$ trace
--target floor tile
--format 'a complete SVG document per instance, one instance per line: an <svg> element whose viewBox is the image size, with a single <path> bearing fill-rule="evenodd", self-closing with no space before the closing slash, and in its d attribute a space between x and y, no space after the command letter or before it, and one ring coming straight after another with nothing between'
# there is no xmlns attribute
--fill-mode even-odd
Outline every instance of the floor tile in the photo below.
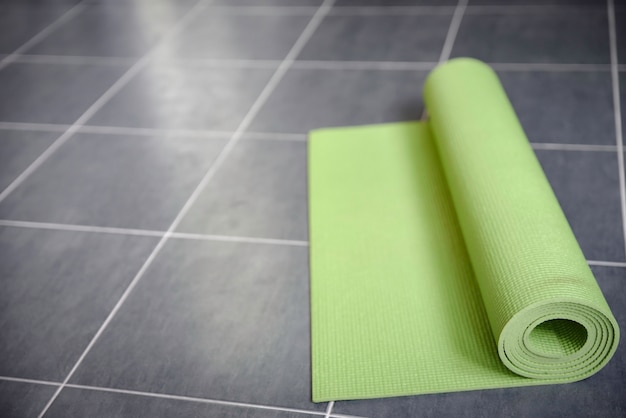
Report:
<svg viewBox="0 0 626 418"><path fill-rule="evenodd" d="M71 138L34 173L0 204L0 218L101 226L166 230L200 181L225 143L226 139L182 138L175 136L149 137L118 136L99 134L80 134Z"/></svg>
<svg viewBox="0 0 626 418"><path fill-rule="evenodd" d="M150 0L148 4L145 0L82 0L87 4L92 4L104 8L119 9L123 7L130 11L144 9L149 9L149 8L166 10L172 14L176 13L181 14L196 4L199 0L178 0L174 1L170 0ZM150 7L145 6L150 3Z"/></svg>
<svg viewBox="0 0 626 418"><path fill-rule="evenodd" d="M616 36L617 46L618 60L620 64L626 63L626 5L622 5L617 7L615 12L616 26Z"/></svg>
<svg viewBox="0 0 626 418"><path fill-rule="evenodd" d="M22 131L0 130L0 191L4 190L13 180L17 177L60 135L59 133L43 132Z"/></svg>
<svg viewBox="0 0 626 418"><path fill-rule="evenodd" d="M258 141L243 141L238 144L184 219L178 230L184 232L254 237L303 240L307 240L307 227L306 142L260 140Z"/></svg>
<svg viewBox="0 0 626 418"><path fill-rule="evenodd" d="M82 1L80 0L0 0L0 7L6 7L10 8L16 6L23 6L40 10L47 10L51 8L51 10L57 10L58 14L68 10L73 6Z"/></svg>
<svg viewBox="0 0 626 418"><path fill-rule="evenodd" d="M213 0L211 5L226 6L297 6L295 7L319 6L324 0Z"/></svg>
<svg viewBox="0 0 626 418"><path fill-rule="evenodd" d="M24 64L14 63L0 71L0 90L9 100L0 101L0 121L71 124L111 86L124 72L126 68L120 66L75 64Z"/></svg>
<svg viewBox="0 0 626 418"><path fill-rule="evenodd" d="M357 125L419 119L423 109L421 89L427 72L417 71L344 70L340 71L299 69L292 69L285 76L252 123L249 130L260 132L306 133L312 129L331 126Z"/></svg>
<svg viewBox="0 0 626 418"><path fill-rule="evenodd" d="M405 6L418 6L429 5L427 6L436 5L456 5L458 0L337 0L335 4L338 6Z"/></svg>
<svg viewBox="0 0 626 418"><path fill-rule="evenodd" d="M614 152L547 151L538 150L536 153L587 259L607 261L625 261L623 232L621 228L621 209L618 174L617 157Z"/></svg>
<svg viewBox="0 0 626 418"><path fill-rule="evenodd" d="M326 16L299 56L300 60L345 60L368 61L438 61L450 25L451 15L447 14L439 15L356 15Z"/></svg>
<svg viewBox="0 0 626 418"><path fill-rule="evenodd" d="M530 140L534 142L588 144L615 145L614 114L612 96L612 89L610 72L520 72L513 71L498 73L504 87Z"/></svg>
<svg viewBox="0 0 626 418"><path fill-rule="evenodd" d="M37 417L56 390L56 386L41 385L37 385L26 383L7 381L0 381L0 416L4 417L19 418L33 418Z"/></svg>
<svg viewBox="0 0 626 418"><path fill-rule="evenodd" d="M151 3L149 8L142 2L126 3L115 7L110 4L92 4L87 6L85 10L63 25L27 52L31 54L130 57L139 57L145 54L168 29L178 22L184 9L175 7L171 4L160 2Z"/></svg>
<svg viewBox="0 0 626 418"><path fill-rule="evenodd" d="M137 76L89 120L89 124L131 127L186 129L235 130L275 70L255 69L216 69L188 66L167 66L155 65L149 67Z"/></svg>
<svg viewBox="0 0 626 418"><path fill-rule="evenodd" d="M0 53L11 53L28 41L42 30L54 22L73 6L71 3L64 4L35 4L23 1L19 2L4 2L0 3Z"/></svg>
<svg viewBox="0 0 626 418"><path fill-rule="evenodd" d="M295 15L287 14L235 14L219 12L209 7L200 14L177 36L163 46L163 51L167 56L191 59L269 59L282 60L287 54L311 19L312 14Z"/></svg>
<svg viewBox="0 0 626 418"><path fill-rule="evenodd" d="M603 10L590 9L563 12L555 8L552 12L541 11L521 13L491 14L466 14L462 20L452 53L452 57L469 56L488 62L601 64L610 62L607 13Z"/></svg>
<svg viewBox="0 0 626 418"><path fill-rule="evenodd" d="M464 392L359 401L337 402L333 409L334 413L361 415L371 417L448 417L492 417L496 416L517 417L612 417L623 416L626 412L626 403L624 377L626 373L626 348L622 343L613 358L606 367L595 375L583 381L570 384ZM614 268L594 267L593 270L618 322L622 324L626 324L626 268Z"/></svg>
<svg viewBox="0 0 626 418"><path fill-rule="evenodd" d="M196 240L173 240L168 243L72 379L72 383L148 391L267 405L324 410L325 404L311 404L308 269L308 248L276 245L212 242Z"/></svg>
<svg viewBox="0 0 626 418"><path fill-rule="evenodd" d="M571 5L582 5L589 6L606 7L606 2L595 0L469 0L469 6L478 5L543 5L541 6L550 5L568 6Z"/></svg>
<svg viewBox="0 0 626 418"><path fill-rule="evenodd" d="M0 375L56 381L63 380L119 298L156 243L156 238L57 231L2 227L0 231L0 278L3 290L0 294L0 333L3 343L0 347Z"/></svg>
<svg viewBox="0 0 626 418"><path fill-rule="evenodd" d="M47 418L62 417L86 417L101 418L126 417L132 418L173 417L183 418L202 417L245 418L311 418L320 416L262 409L176 400L158 398L80 389L71 388L63 390L46 415Z"/></svg>

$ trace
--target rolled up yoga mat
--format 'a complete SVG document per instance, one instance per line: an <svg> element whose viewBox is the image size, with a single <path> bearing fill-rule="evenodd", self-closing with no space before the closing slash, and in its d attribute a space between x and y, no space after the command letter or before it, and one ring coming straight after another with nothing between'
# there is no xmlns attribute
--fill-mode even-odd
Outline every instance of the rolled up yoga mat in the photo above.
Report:
<svg viewBox="0 0 626 418"><path fill-rule="evenodd" d="M495 73L486 65L473 59L455 59L434 69L425 82L424 99L429 115L429 122L406 122L367 126L313 130L309 140L309 183L313 398L315 402L572 382L589 377L607 364L618 346L619 329L502 87Z"/></svg>

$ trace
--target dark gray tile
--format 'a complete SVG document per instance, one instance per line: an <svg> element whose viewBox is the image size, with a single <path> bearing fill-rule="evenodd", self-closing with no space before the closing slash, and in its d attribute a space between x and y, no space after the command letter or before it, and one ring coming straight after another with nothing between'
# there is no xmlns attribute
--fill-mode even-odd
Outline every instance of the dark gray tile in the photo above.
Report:
<svg viewBox="0 0 626 418"><path fill-rule="evenodd" d="M276 406L323 410L326 405L310 403L310 346L308 268L308 249L304 247L202 241L198 240L172 240L166 246L87 357L72 379L73 383L147 391Z"/></svg>
<svg viewBox="0 0 626 418"><path fill-rule="evenodd" d="M73 4L69 3L65 5L56 3L52 4L40 2L13 1L7 2L0 2L0 53L11 53L38 33L62 16Z"/></svg>
<svg viewBox="0 0 626 418"><path fill-rule="evenodd" d="M22 131L0 130L0 191L4 189L30 165L60 134L58 133L42 132Z"/></svg>
<svg viewBox="0 0 626 418"><path fill-rule="evenodd" d="M124 8L131 10L154 8L156 9L161 8L164 10L169 10L170 14L177 13L182 13L190 8L200 0L150 0L148 8L144 0L83 0L87 4L93 4L103 8L119 9Z"/></svg>
<svg viewBox="0 0 626 418"><path fill-rule="evenodd" d="M530 140L534 142L565 143L611 145L615 144L614 113L613 109L611 77L609 72L512 72L498 72L504 87Z"/></svg>
<svg viewBox="0 0 626 418"><path fill-rule="evenodd" d="M616 153L610 152L547 151L537 151L536 153L575 234L587 259L606 261L625 261L623 233L621 227L621 211L617 159Z"/></svg>
<svg viewBox="0 0 626 418"><path fill-rule="evenodd" d="M344 70L340 71L300 69L292 69L285 76L265 105L251 124L250 131L265 132L305 133L312 129L330 126L357 125L419 119L423 109L421 89L427 72L417 71Z"/></svg>
<svg viewBox="0 0 626 418"><path fill-rule="evenodd" d="M139 2L127 3L115 7L108 2L104 4L94 4L87 6L85 10L66 23L28 51L29 54L129 57L138 57L144 55L166 31L179 21L184 8L174 7L171 3L151 2L150 7L145 7L145 3Z"/></svg>
<svg viewBox="0 0 626 418"><path fill-rule="evenodd" d="M226 130L235 130L275 70L245 69L225 69L154 65L147 68L132 80L98 112L89 120L89 124L133 127Z"/></svg>
<svg viewBox="0 0 626 418"><path fill-rule="evenodd" d="M258 141L242 141L236 147L184 219L178 230L184 232L285 239L307 240L307 227L306 142L260 140Z"/></svg>
<svg viewBox="0 0 626 418"><path fill-rule="evenodd" d="M312 7L321 5L324 0L213 0L210 5L227 6L296 6L305 7L309 6Z"/></svg>
<svg viewBox="0 0 626 418"><path fill-rule="evenodd" d="M332 412L377 417L496 417L617 417L626 415L626 398L624 394L626 375L626 348L622 343L613 358L606 367L595 375L583 381L571 384L452 393L359 401L336 402ZM626 324L626 268L614 268L594 267L593 270L618 322L622 324Z"/></svg>
<svg viewBox="0 0 626 418"><path fill-rule="evenodd" d="M368 61L438 61L448 30L451 18L450 14L440 14L436 15L369 15L327 16L322 22L297 59L308 60L345 60Z"/></svg>
<svg viewBox="0 0 626 418"><path fill-rule="evenodd" d="M81 134L71 138L34 173L0 204L0 218L9 219L118 227L166 230L197 185L225 143L226 139L183 138L172 135L160 137L142 137Z"/></svg>
<svg viewBox="0 0 626 418"><path fill-rule="evenodd" d="M164 45L163 50L165 55L183 58L224 59L273 59L282 60L287 54L311 19L312 14L297 15L285 14L236 14L217 12L213 9L207 8L190 23L180 34Z"/></svg>
<svg viewBox="0 0 626 418"><path fill-rule="evenodd" d="M119 66L106 65L102 66L82 64L32 64L14 63L0 71L0 89L5 99L0 102L0 121L47 123L71 124L91 105L122 75L126 68Z"/></svg>
<svg viewBox="0 0 626 418"><path fill-rule="evenodd" d="M620 72L619 75L620 98L620 104L622 120L622 125L626 127L626 72Z"/></svg>
<svg viewBox="0 0 626 418"><path fill-rule="evenodd" d="M389 6L420 6L456 5L458 0L337 0L335 4L338 6L374 6L378 7Z"/></svg>
<svg viewBox="0 0 626 418"><path fill-rule="evenodd" d="M488 62L524 63L562 63L585 64L601 64L610 63L607 14L605 10L587 9L580 11L561 11L554 9L548 12L539 10L535 12L496 14L466 14L462 20L452 53L452 57L469 56Z"/></svg>
<svg viewBox="0 0 626 418"><path fill-rule="evenodd" d="M36 385L28 383L5 381L0 381L0 416L4 417L19 418L33 418L37 417L56 390L56 386L40 385Z"/></svg>
<svg viewBox="0 0 626 418"><path fill-rule="evenodd" d="M626 63L626 3L619 3L615 7L616 32L616 36L618 59L619 63L622 64Z"/></svg>
<svg viewBox="0 0 626 418"><path fill-rule="evenodd" d="M82 0L0 0L0 7L10 6L18 5L31 7L39 10L42 9L46 9L50 7L54 9L66 10L73 6Z"/></svg>
<svg viewBox="0 0 626 418"><path fill-rule="evenodd" d="M0 333L2 340L0 347L0 375L58 381L63 380L109 313L156 243L156 238L1 227L0 232L0 280L3 288L0 294Z"/></svg>
<svg viewBox="0 0 626 418"><path fill-rule="evenodd" d="M478 5L502 5L506 6L511 5L539 5L543 6L547 5L568 6L572 5L575 6L583 5L588 6L595 6L601 8L606 8L606 2L595 0L469 0L469 6Z"/></svg>
<svg viewBox="0 0 626 418"><path fill-rule="evenodd" d="M131 418L152 417L161 417L165 418L174 417L184 418L199 417L248 418L311 418L320 416L263 409L168 399L70 388L66 388L55 401L45 416L50 418L59 417L85 417L102 418L125 417Z"/></svg>

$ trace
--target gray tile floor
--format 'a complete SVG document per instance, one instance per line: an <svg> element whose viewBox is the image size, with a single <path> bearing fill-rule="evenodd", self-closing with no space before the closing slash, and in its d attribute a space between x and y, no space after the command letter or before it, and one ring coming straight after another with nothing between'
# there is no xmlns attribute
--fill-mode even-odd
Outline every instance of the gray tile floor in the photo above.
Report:
<svg viewBox="0 0 626 418"><path fill-rule="evenodd" d="M594 377L576 384L318 404L310 403L310 385L306 171L306 131L319 127L419 119L423 111L421 86L429 70L444 58L469 55L488 61L498 71L552 185L619 322L626 325L625 191L620 107L626 103L626 35L626 7L593 0L461 0L52 0L0 0L0 294L0 417L172 417L336 417L348 415L375 417L626 416L626 350L623 343L612 362Z"/></svg>

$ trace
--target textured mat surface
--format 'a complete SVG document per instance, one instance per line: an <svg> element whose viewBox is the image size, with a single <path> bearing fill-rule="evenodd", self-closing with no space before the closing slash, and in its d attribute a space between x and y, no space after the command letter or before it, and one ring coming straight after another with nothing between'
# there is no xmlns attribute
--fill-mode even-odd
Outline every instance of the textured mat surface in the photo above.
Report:
<svg viewBox="0 0 626 418"><path fill-rule="evenodd" d="M618 327L499 82L489 67L475 60L456 59L435 69L426 81L424 97L430 117L429 121L316 130L311 133L309 143L309 210L310 222L313 401L368 398L577 381L593 374L610 361L619 340Z"/></svg>

